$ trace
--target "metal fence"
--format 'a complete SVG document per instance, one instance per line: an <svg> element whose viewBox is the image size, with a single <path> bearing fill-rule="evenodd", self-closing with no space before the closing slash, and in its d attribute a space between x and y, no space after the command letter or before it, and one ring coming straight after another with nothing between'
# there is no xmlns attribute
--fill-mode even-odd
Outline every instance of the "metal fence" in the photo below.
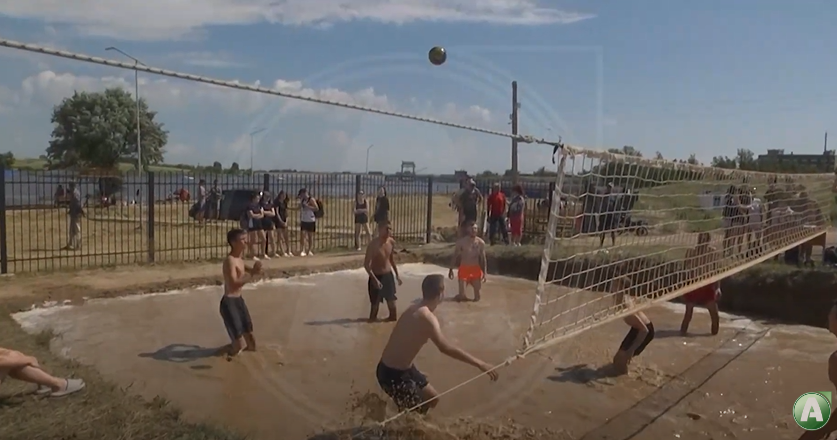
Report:
<svg viewBox="0 0 837 440"><path fill-rule="evenodd" d="M389 214L398 241L404 243L425 243L431 239L432 193L438 189L430 176L395 176L352 174L274 173L249 175L164 173L156 172L111 175L62 171L25 171L0 169L0 273L18 273L157 262L209 260L223 257L228 249L225 239L227 230L239 226L237 219L219 219L214 209L208 220L199 223L189 212L196 200L200 180L205 180L207 191L214 185L228 197L233 190L264 191L274 197L283 190L290 196L288 215L289 241L294 252L299 249L299 203L296 198L299 188L305 188L323 204L324 216L319 219L313 249L317 251L359 248L355 233L355 194L365 192L371 216L379 188L385 188L390 207ZM62 193L72 181L81 194L85 215L77 222L71 221L68 212L68 198ZM75 226L80 227L78 246L70 246L69 239ZM224 212L223 202L217 206Z"/></svg>

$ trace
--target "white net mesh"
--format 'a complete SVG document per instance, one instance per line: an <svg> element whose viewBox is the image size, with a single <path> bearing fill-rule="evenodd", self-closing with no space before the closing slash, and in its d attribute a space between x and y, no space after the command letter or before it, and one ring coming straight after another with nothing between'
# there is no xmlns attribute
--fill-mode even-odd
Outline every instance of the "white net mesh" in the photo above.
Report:
<svg viewBox="0 0 837 440"><path fill-rule="evenodd" d="M803 262L811 245L824 245L832 195L833 174L777 174L713 168L566 147L561 151L557 177L531 323L524 340L524 351L536 350L585 330L619 318L658 302L668 300L713 283L790 249L799 247ZM615 278L627 278L628 283L614 283Z"/></svg>

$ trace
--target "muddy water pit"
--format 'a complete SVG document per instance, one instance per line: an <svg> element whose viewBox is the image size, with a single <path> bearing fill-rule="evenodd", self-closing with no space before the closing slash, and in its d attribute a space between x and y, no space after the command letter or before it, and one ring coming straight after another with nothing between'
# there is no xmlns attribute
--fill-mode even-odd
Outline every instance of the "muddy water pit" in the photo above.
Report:
<svg viewBox="0 0 837 440"><path fill-rule="evenodd" d="M393 323L367 324L363 319L368 313L365 274L360 269L265 282L247 287L246 296L254 322L259 351L228 362L211 354L228 341L218 312L219 287L90 301L81 306L61 306L18 313L13 317L29 332L51 329L60 336L53 341L53 350L95 367L107 378L149 398L158 395L171 400L189 419L224 424L260 439L307 439L316 433L358 424L357 401L368 418L394 414L394 408L371 405L369 393L379 393L373 372ZM793 439L800 435L789 413L793 402L802 392L829 389L824 364L835 343L825 330L799 326L764 326L739 317L724 315L720 336L707 337L709 322L706 313L696 313L692 326L694 336L684 338L677 334L682 308L668 303L648 311L659 336L635 362L628 377L610 378L605 367L627 330L621 322L605 325L504 368L497 384L482 378L445 396L430 419L435 433L421 438L512 438L526 435L526 430L510 430L510 420L533 430L550 430L541 438L629 439ZM489 362L500 362L518 348L532 309L534 282L492 275L479 303L444 302L437 311L445 331L454 342ZM446 390L476 375L476 369L444 357L429 344L416 361L438 390ZM447 272L438 266L414 264L401 266L404 283L398 293L400 308L419 298L419 282L426 274ZM449 297L455 290L455 283L448 282Z"/></svg>

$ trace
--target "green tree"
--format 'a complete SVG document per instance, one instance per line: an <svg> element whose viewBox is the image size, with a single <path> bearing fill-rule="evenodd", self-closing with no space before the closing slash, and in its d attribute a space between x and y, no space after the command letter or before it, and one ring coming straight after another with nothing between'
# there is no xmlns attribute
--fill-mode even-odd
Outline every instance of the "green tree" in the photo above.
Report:
<svg viewBox="0 0 837 440"><path fill-rule="evenodd" d="M136 163L137 141L137 127L136 102L130 94L121 88L112 88L100 93L77 92L54 107L51 119L53 126L52 137L46 152L49 168L54 169L81 167L114 168L121 162ZM144 165L161 163L168 134L161 123L155 122L156 112L150 111L144 99L139 99L142 152L142 161Z"/></svg>
<svg viewBox="0 0 837 440"><path fill-rule="evenodd" d="M229 170L232 173L238 173L240 172L240 168L238 163L237 162L233 162Z"/></svg>
<svg viewBox="0 0 837 440"><path fill-rule="evenodd" d="M663 160L664 158L661 152L657 151L655 154L655 159L658 160Z"/></svg>
<svg viewBox="0 0 837 440"><path fill-rule="evenodd" d="M758 169L757 162L754 154L751 150L745 149L737 149L736 159L735 159L739 169L744 170L754 170Z"/></svg>
<svg viewBox="0 0 837 440"><path fill-rule="evenodd" d="M7 153L0 154L0 167L5 168L11 168L14 166L15 162L15 158L12 152L5 152Z"/></svg>
<svg viewBox="0 0 837 440"><path fill-rule="evenodd" d="M699 165L699 163L697 159L696 160L696 156L693 152L686 161L688 164L695 165Z"/></svg>
<svg viewBox="0 0 837 440"><path fill-rule="evenodd" d="M714 156L711 162L711 166L719 168L730 169L737 169L737 164L735 158L730 158L726 156Z"/></svg>
<svg viewBox="0 0 837 440"><path fill-rule="evenodd" d="M216 161L213 164L212 169L213 171L218 172L222 172L223 170L223 166L220 162Z"/></svg>
<svg viewBox="0 0 837 440"><path fill-rule="evenodd" d="M620 154L630 156L642 157L642 153L637 149L632 146L627 145L620 148L611 148L606 151L616 154Z"/></svg>
<svg viewBox="0 0 837 440"><path fill-rule="evenodd" d="M485 170L477 175L477 177L484 177L482 178L491 177L496 177L499 175L489 170Z"/></svg>

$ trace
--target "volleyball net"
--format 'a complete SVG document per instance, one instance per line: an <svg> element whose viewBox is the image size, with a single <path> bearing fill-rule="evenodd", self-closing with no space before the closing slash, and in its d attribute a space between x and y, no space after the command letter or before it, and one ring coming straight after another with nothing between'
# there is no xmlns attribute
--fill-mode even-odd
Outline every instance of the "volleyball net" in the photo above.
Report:
<svg viewBox="0 0 837 440"><path fill-rule="evenodd" d="M670 161L648 159L567 146L559 151L558 170L546 231L546 236L531 321L523 343L523 353L537 350L588 329L711 284L789 250L797 251L792 257L805 264L813 245L824 245L833 193L834 174L781 174L712 168Z"/></svg>

